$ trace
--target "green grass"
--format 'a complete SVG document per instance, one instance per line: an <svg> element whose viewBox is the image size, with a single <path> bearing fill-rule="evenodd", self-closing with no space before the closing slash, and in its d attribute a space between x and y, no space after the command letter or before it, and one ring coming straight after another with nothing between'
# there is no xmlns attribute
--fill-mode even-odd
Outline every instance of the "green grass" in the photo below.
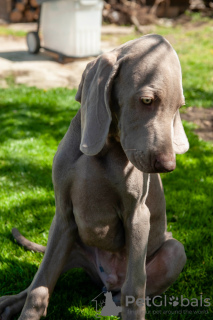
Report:
<svg viewBox="0 0 213 320"><path fill-rule="evenodd" d="M0 36L8 36L21 37L25 37L27 33L26 31L18 30L14 30L12 29L8 26L0 26Z"/></svg>
<svg viewBox="0 0 213 320"><path fill-rule="evenodd" d="M59 89L46 91L22 86L0 90L0 115L1 119L0 138L1 145L0 154L0 241L1 245L0 262L0 296L7 294L14 294L26 288L30 283L42 259L42 254L27 251L17 245L12 238L11 229L16 226L28 239L46 245L49 227L55 210L53 188L51 180L51 170L52 160L58 145L68 127L71 120L80 105L74 101L75 90ZM169 296L193 298L199 298L201 293L206 298L212 298L212 282L213 266L212 249L213 245L212 228L212 200L213 188L212 184L213 164L212 145L201 140L192 133L193 126L185 122L185 127L191 146L189 153L177 157L177 169L172 173L163 175L163 179L167 203L168 225L168 230L173 232L173 236L184 244L188 260L186 266L178 279L165 294ZM75 269L64 275L59 279L49 305L47 318L53 320L78 319L76 320L96 319L95 304L90 301L100 293L99 289L94 286L84 271ZM160 308L156 307L147 308L148 312L147 319L162 319L162 314L158 315L159 310L168 313L163 315L163 319L180 319L178 315L168 314L175 311L174 307L168 306ZM193 315L189 314L181 315L181 319L203 319L203 315ZM211 308L181 308L188 312L192 310L213 312ZM205 315L205 319L210 319L213 314Z"/></svg>

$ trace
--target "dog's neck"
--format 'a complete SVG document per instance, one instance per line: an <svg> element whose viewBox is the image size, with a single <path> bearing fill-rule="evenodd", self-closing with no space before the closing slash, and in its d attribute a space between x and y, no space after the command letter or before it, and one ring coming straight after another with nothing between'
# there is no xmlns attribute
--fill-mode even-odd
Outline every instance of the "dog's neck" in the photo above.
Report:
<svg viewBox="0 0 213 320"><path fill-rule="evenodd" d="M109 130L108 139L113 139L118 142L120 142L120 134L118 126L118 121L117 114L114 112L112 112L112 119Z"/></svg>
<svg viewBox="0 0 213 320"><path fill-rule="evenodd" d="M100 157L104 157L110 150L111 149L115 147L115 144L118 151L119 149L120 151L124 157L128 161L121 145L120 140L120 134L118 126L118 120L117 115L115 112L111 112L112 116L112 120L110 126L108 135L104 146L97 156Z"/></svg>

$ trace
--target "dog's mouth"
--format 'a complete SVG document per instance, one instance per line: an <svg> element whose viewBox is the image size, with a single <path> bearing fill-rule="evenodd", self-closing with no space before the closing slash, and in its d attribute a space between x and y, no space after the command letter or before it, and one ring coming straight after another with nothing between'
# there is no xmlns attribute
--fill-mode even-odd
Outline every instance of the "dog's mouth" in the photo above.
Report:
<svg viewBox="0 0 213 320"><path fill-rule="evenodd" d="M145 173L165 173L173 171L175 169L176 165L175 157L170 158L163 155L164 156L156 157L152 156L151 153L145 155L145 154L146 153L141 150L135 149L124 149L125 153L130 162L139 170Z"/></svg>
<svg viewBox="0 0 213 320"><path fill-rule="evenodd" d="M130 162L139 170L145 173L156 173L156 169L155 168L152 164L151 154L147 157L143 151L135 149L124 149L125 153Z"/></svg>

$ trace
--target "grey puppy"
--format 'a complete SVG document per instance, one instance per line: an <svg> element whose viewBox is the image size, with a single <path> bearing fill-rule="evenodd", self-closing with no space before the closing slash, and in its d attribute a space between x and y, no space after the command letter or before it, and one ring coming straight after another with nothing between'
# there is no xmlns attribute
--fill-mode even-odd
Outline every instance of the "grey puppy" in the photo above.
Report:
<svg viewBox="0 0 213 320"><path fill-rule="evenodd" d="M164 194L159 172L168 172L174 170L176 165L175 155L187 152L189 145L180 118L179 109L184 103L180 64L176 53L169 43L160 35L148 35L123 45L108 53L102 55L88 64L83 74L76 97L77 101L81 102L81 107L60 144L53 163L53 180L56 204L56 212L50 229L48 242L42 263L29 288L15 296L1 297L0 308L1 319L5 320L21 310L20 320L37 320L46 314L50 296L61 273L73 267L83 267L97 284L113 292L115 300L121 303L123 320L145 320L145 297L161 294L176 280L186 261L186 257L183 245L172 237L167 231L166 211ZM29 242L14 230L17 240L27 247L45 251L43 247ZM127 303L130 295L134 297L135 303Z"/></svg>

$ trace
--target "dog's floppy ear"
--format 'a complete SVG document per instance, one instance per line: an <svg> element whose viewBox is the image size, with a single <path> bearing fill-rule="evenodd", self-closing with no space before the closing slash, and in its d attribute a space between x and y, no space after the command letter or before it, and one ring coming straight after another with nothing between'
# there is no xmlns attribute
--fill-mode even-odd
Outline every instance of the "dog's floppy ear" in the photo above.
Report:
<svg viewBox="0 0 213 320"><path fill-rule="evenodd" d="M117 56L115 52L111 52L102 55L88 64L82 76L82 79L76 95L76 100L81 102L81 139L80 150L87 155L95 155L100 152L104 145L108 134L111 121L111 114L109 104L110 94L112 83L118 69Z"/></svg>
<svg viewBox="0 0 213 320"><path fill-rule="evenodd" d="M189 150L189 143L184 130L181 120L179 110L178 110L175 115L173 123L174 133L173 140L173 144L174 152L177 154L182 154Z"/></svg>

